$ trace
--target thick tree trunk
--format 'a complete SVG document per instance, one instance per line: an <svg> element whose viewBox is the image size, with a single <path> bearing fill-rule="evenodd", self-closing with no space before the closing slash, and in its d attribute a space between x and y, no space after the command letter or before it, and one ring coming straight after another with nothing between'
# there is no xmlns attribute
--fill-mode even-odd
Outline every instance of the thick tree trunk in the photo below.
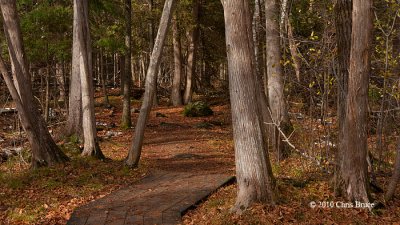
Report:
<svg viewBox="0 0 400 225"><path fill-rule="evenodd" d="M173 106L178 106L182 105L181 87L182 67L182 61L181 44L178 25L176 18L174 18L172 24L173 35L174 57L174 74L172 88L171 97L171 101Z"/></svg>
<svg viewBox="0 0 400 225"><path fill-rule="evenodd" d="M137 167L140 159L141 151L143 142L144 132L145 126L149 116L153 102L155 93L155 89L159 67L160 65L162 52L165 41L167 34L168 27L169 27L175 3L175 0L166 0L161 18L158 32L155 41L146 78L145 90L144 97L139 116L135 129L134 137L126 160L125 159L125 164L130 167Z"/></svg>
<svg viewBox="0 0 400 225"><path fill-rule="evenodd" d="M131 0L124 0L125 8L125 44L126 50L124 59L125 59L124 67L124 71L121 78L123 81L123 111L122 116L121 127L126 128L130 128L132 124L131 119L131 106L130 102L131 82L132 71L131 70L131 52L132 48L131 21L131 17L132 5Z"/></svg>
<svg viewBox="0 0 400 225"><path fill-rule="evenodd" d="M83 140L82 120L83 120L82 115L82 99L80 74L79 51L78 39L77 32L78 22L76 5L74 5L73 33L72 56L72 69L70 82L69 95L69 107L68 116L65 135L68 136L76 135L79 139Z"/></svg>
<svg viewBox="0 0 400 225"><path fill-rule="evenodd" d="M352 25L350 60L348 87L346 114L344 126L345 132L341 154L343 154L343 159L341 162L340 172L342 188L342 193L348 200L352 201L369 202L369 189L367 161L367 122L368 100L368 88L370 68L370 64L372 21L372 0L353 0Z"/></svg>
<svg viewBox="0 0 400 225"><path fill-rule="evenodd" d="M49 133L45 122L43 118L40 114L34 100L31 83L31 78L27 66L17 11L16 2L12 0L1 0L0 4L5 34L8 46L13 74L14 82L8 73L3 59L0 57L0 70L16 104L22 125L27 134L28 139L31 146L32 157L31 162L33 168L44 166L49 166L68 161L68 157L59 149Z"/></svg>
<svg viewBox="0 0 400 225"><path fill-rule="evenodd" d="M337 165L340 165L344 155L343 152L344 150L343 141L346 134L344 124L346 116L346 101L348 90L349 69L350 53L351 44L352 22L352 0L337 0L335 6L335 15L336 37L338 53L338 65L337 78L338 92L337 101L338 106L337 108L339 133L338 131L338 151L336 157L336 161ZM340 178L340 168L337 168L336 171L334 183L336 195L341 193L340 187L342 186Z"/></svg>
<svg viewBox="0 0 400 225"><path fill-rule="evenodd" d="M227 46L231 105L232 105L232 118L235 153L237 184L238 182L238 191L236 203L232 210L239 213L255 202L275 203L275 182L272 173L267 152L267 147L263 135L263 125L261 116L261 110L259 104L255 104L259 99L259 90L256 85L256 72L254 66L254 49L252 37L251 16L248 2L240 0L223 0Z"/></svg>
<svg viewBox="0 0 400 225"><path fill-rule="evenodd" d="M188 43L189 47L188 52L187 66L186 83L183 101L184 104L188 104L192 99L194 82L195 78L194 78L196 71L196 57L197 49L199 34L198 20L199 12L199 4L198 0L193 0L193 8L192 15L194 23L194 25L192 29L188 32Z"/></svg>
<svg viewBox="0 0 400 225"><path fill-rule="evenodd" d="M268 91L269 105L273 121L285 132L289 131L292 128L288 116L287 107L284 96L284 89L283 72L281 62L280 31L279 33L279 0L265 0L266 30L266 43L267 65L268 87ZM280 134L277 129L271 135L273 138L272 146L274 150L278 155L278 160L285 158L289 155L289 148L285 148L284 144L280 139Z"/></svg>
<svg viewBox="0 0 400 225"><path fill-rule="evenodd" d="M90 43L91 43L89 30L88 11L88 0L74 0L74 4L77 9L76 13L78 13L77 18L77 36L79 52L79 62L82 97L82 107L83 119L82 124L84 139L84 149L82 153L83 156L92 156L101 159L105 158L97 142L95 116L93 85L92 68L91 48Z"/></svg>

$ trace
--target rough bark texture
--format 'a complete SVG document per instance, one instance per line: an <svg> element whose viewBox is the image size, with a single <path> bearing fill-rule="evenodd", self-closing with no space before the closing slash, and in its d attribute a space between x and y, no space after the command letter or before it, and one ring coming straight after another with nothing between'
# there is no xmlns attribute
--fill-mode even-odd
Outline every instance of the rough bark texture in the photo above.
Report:
<svg viewBox="0 0 400 225"><path fill-rule="evenodd" d="M301 67L301 63L299 55L297 51L297 45L294 38L293 29L290 19L287 16L287 30L288 34L289 46L291 56L296 75L297 81L299 82L301 81L300 72Z"/></svg>
<svg viewBox="0 0 400 225"><path fill-rule="evenodd" d="M336 36L338 55L337 84L338 86L338 100L337 98L338 105L337 109L338 119L338 125L339 129L338 136L338 151L336 157L337 165L340 165L344 155L342 153L344 149L343 142L345 135L345 128L344 124L346 115L346 101L348 90L349 69L350 53L351 44L352 22L352 0L337 0L335 6L335 16ZM340 170L338 167L336 171L334 183L335 189L336 194L340 194L343 191L339 190L342 185L340 179Z"/></svg>
<svg viewBox="0 0 400 225"><path fill-rule="evenodd" d="M131 106L130 101L131 83L132 85L131 79L132 75L131 66L131 56L132 44L131 17L132 7L131 0L124 0L125 16L125 44L126 50L124 58L125 60L123 69L124 71L121 78L123 81L123 110L121 123L121 127L126 128L130 128L132 124L131 119Z"/></svg>
<svg viewBox="0 0 400 225"><path fill-rule="evenodd" d="M16 104L21 121L31 146L32 157L31 162L33 168L44 166L49 166L68 161L68 157L60 150L52 138L47 128L45 121L39 112L33 96L30 73L29 75L24 49L16 6L16 2L12 0L1 0L0 4L5 34L8 46L13 74L14 82L8 73L3 59L0 57L0 71L3 75L5 81Z"/></svg>
<svg viewBox="0 0 400 225"><path fill-rule="evenodd" d="M77 31L77 10L76 5L74 5L73 26L73 33L72 56L72 68L70 81L69 96L69 106L68 115L65 133L66 136L70 136L74 135L78 137L83 141L82 118L82 105L81 82L80 78L79 55L79 51Z"/></svg>
<svg viewBox="0 0 400 225"><path fill-rule="evenodd" d="M268 93L269 105L271 112L273 121L285 132L289 131L291 127L287 111L287 108L284 96L284 89L283 72L281 62L280 34L279 29L279 0L265 0L266 30L266 45L267 65L268 87ZM278 153L278 160L285 158L289 155L289 148L286 148L280 139L280 133L276 130L271 134L273 142L271 143L274 151Z"/></svg>
<svg viewBox="0 0 400 225"><path fill-rule="evenodd" d="M270 165L265 141L263 138L263 126L259 104L253 104L259 100L259 96L256 80L256 72L254 66L254 49L252 35L251 13L247 1L237 0L223 0L228 57L229 79L232 114L233 131L235 151L236 172L238 187L238 192L235 205L232 210L238 213L240 213L254 202L275 203L275 184Z"/></svg>
<svg viewBox="0 0 400 225"><path fill-rule="evenodd" d="M153 103L157 78L158 71L160 65L162 52L166 37L168 28L170 23L175 3L175 0L166 0L165 3L162 15L160 22L159 29L155 41L146 78L145 89L144 97L139 116L135 129L134 137L126 160L125 159L125 164L130 167L137 167L140 159L141 151L143 143L144 132L145 126L149 116Z"/></svg>
<svg viewBox="0 0 400 225"><path fill-rule="evenodd" d="M181 44L178 25L176 18L175 17L172 23L173 36L174 56L174 74L172 88L171 97L171 101L173 106L177 106L182 105L181 85L182 71L182 61Z"/></svg>
<svg viewBox="0 0 400 225"><path fill-rule="evenodd" d="M184 104L188 104L192 99L194 82L195 78L194 78L196 71L196 57L199 35L198 19L199 9L199 4L198 0L193 0L193 8L192 15L194 23L193 28L189 31L188 36L188 43L189 47L188 52L187 66L186 83L184 95L183 99L184 103Z"/></svg>
<svg viewBox="0 0 400 225"><path fill-rule="evenodd" d="M343 157L341 164L340 172L342 188L342 193L348 200L352 201L369 202L369 197L367 159L367 127L368 87L370 68L370 61L372 22L372 0L353 0L351 44L348 87L346 114L344 126L345 132L341 153Z"/></svg>
<svg viewBox="0 0 400 225"><path fill-rule="evenodd" d="M390 201L393 197L398 183L400 179L400 138L397 145L397 152L396 159L395 163L394 170L392 177L388 186L388 189L386 194L385 195L385 199L386 201Z"/></svg>
<svg viewBox="0 0 400 225"><path fill-rule="evenodd" d="M74 0L75 7L77 8L77 30L76 28L79 53L79 62L81 86L82 98L82 111L83 117L82 124L84 139L84 149L82 153L83 156L92 156L101 159L105 158L97 142L95 117L94 108L94 101L93 84L92 69L91 46L88 16L88 0Z"/></svg>

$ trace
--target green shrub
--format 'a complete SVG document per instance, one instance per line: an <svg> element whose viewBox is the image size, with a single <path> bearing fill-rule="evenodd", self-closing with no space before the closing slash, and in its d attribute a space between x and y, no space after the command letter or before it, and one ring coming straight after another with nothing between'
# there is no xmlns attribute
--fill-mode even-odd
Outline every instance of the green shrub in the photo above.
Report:
<svg viewBox="0 0 400 225"><path fill-rule="evenodd" d="M211 109L206 103L201 101L196 101L198 102L189 103L189 104L185 106L183 113L184 116L189 117L200 117L213 115L213 111Z"/></svg>

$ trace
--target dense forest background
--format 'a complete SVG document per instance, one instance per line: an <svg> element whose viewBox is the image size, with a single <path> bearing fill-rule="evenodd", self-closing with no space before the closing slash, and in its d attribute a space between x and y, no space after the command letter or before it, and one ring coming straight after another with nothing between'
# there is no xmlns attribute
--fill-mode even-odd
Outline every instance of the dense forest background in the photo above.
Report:
<svg viewBox="0 0 400 225"><path fill-rule="evenodd" d="M393 0L375 0L370 11L371 30L357 22L353 7L361 1L295 0L257 0L239 4L216 0L179 0L168 14L167 0L93 0L89 1L51 0L18 0L16 4L18 19L7 19L6 8L10 1L1 2L4 31L0 35L1 56L0 101L0 219L10 224L65 223L75 208L125 185L131 185L154 169L187 169L184 164L157 161L178 154L171 148L156 150L150 146L170 139L186 141L184 155L200 171L228 172L237 176L237 183L220 190L199 208L188 213L184 218L184 223L207 223L211 217L218 223L302 223L311 219L324 223L346 223L355 217L358 222L398 222L400 215L397 183L400 175L399 113L400 107L400 2ZM349 127L345 128L346 114L342 109L361 108L361 104L347 100L348 77L352 78L350 64L357 61L355 47L363 57L361 41L353 40L361 29L371 33L366 63L358 66L366 68L368 85L354 87L356 93L365 87L365 115L361 129L365 130L365 144L343 147L342 140L361 135ZM240 168L252 165L256 161L244 161L245 141L253 133L235 128L236 121L243 122L246 114L245 107L261 125L259 133L264 139L255 153L265 168L254 173L264 177L266 183L252 200L251 190L243 200L236 196L236 187L243 185L247 171ZM375 209L336 210L325 206L319 211L310 209L309 202L328 203L333 200L374 202ZM239 40L241 32L251 41L252 58L247 71L234 71L234 66L247 61L235 54L234 40ZM251 21L243 31L228 33L241 25L241 18L229 17L229 9ZM7 83L7 75L14 81L21 100L20 107ZM45 151L41 146L43 141L34 142L35 130L42 130L39 136L57 145L48 144ZM365 193L347 193L341 189L351 184L361 190L367 185ZM23 46L18 50L18 39L11 29L19 23ZM222 156L214 162L195 157L200 152L205 155ZM191 138L208 140L207 145L190 143ZM33 113L24 120L20 113L24 107L25 115L37 109L39 114ZM359 164L355 158L358 152L365 155ZM21 49L26 65L17 60ZM25 91L32 87L32 96L24 97ZM232 78L248 72L241 81ZM31 82L18 77L18 70ZM349 156L341 148L357 153ZM43 126L48 128L50 135L44 134ZM74 74L84 79L74 81ZM69 161L63 167L56 164ZM242 11L236 7L243 4ZM360 172L352 167L367 171ZM162 36L164 26L165 42ZM350 48L353 54L350 62ZM293 198L284 195L291 193Z"/></svg>

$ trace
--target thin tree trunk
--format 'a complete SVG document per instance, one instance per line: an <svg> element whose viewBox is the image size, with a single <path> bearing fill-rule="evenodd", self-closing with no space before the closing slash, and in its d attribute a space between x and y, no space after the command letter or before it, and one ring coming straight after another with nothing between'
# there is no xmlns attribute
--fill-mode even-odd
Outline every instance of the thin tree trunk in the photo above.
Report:
<svg viewBox="0 0 400 225"><path fill-rule="evenodd" d="M199 7L200 9L198 0L193 0L193 4L192 18L193 16L194 25L192 29L188 32L188 43L189 47L188 52L187 66L186 83L183 101L184 104L188 104L192 99L194 82L195 78L194 78L196 71L196 65L195 67L198 41L199 32L198 21Z"/></svg>
<svg viewBox="0 0 400 225"><path fill-rule="evenodd" d="M397 145L397 152L396 159L395 163L394 170L392 177L389 183L387 192L385 196L385 201L389 201L393 198L398 182L400 179L400 138Z"/></svg>
<svg viewBox="0 0 400 225"><path fill-rule="evenodd" d="M350 201L369 202L369 189L367 159L367 123L368 101L368 87L370 68L370 61L372 29L372 0L353 0L351 45L348 87L348 92L346 102L346 115L344 125L345 135L344 135L341 154L343 154L340 167L341 185L342 194Z"/></svg>
<svg viewBox="0 0 400 225"><path fill-rule="evenodd" d="M167 31L170 23L175 3L175 0L166 0L160 22L159 28L150 60L149 68L147 72L145 88L144 98L139 116L138 121L135 128L134 138L132 142L125 164L130 167L137 167L139 162L142 148L144 133L145 126L149 116L153 102L155 93L155 89L159 67L160 65L162 52L165 41L167 35Z"/></svg>
<svg viewBox="0 0 400 225"><path fill-rule="evenodd" d="M82 153L83 156L92 156L101 159L105 158L97 142L95 116L94 109L94 100L93 85L92 70L91 46L88 16L88 4L87 0L74 0L74 6L76 7L77 19L77 36L79 52L79 63L81 79L82 101L82 107L83 119L82 123L84 138L84 149Z"/></svg>
<svg viewBox="0 0 400 225"><path fill-rule="evenodd" d="M174 59L174 74L172 88L171 97L171 101L173 106L177 106L182 105L181 87L182 67L181 42L179 32L178 23L176 17L173 20L172 24L173 36L173 43L174 49L173 47Z"/></svg>
<svg viewBox="0 0 400 225"><path fill-rule="evenodd" d="M45 122L43 118L40 114L34 100L31 83L31 78L27 66L17 11L16 2L12 0L1 0L0 5L3 20L3 24L11 61L14 80L13 82L11 77L8 73L3 59L0 56L0 70L16 104L21 121L31 146L32 156L31 162L33 168L44 166L49 166L68 161L68 157L59 149L49 133Z"/></svg>
<svg viewBox="0 0 400 225"><path fill-rule="evenodd" d="M100 73L99 71L101 81L102 89L104 97L103 105L107 108L111 108L107 92L106 81L106 79L104 73L108 72L106 71L108 70L104 69L104 57L103 52L104 51L100 50Z"/></svg>
<svg viewBox="0 0 400 225"><path fill-rule="evenodd" d="M122 74L121 79L124 80L123 85L123 111L122 116L121 127L126 128L130 128L132 124L131 119L131 106L130 101L131 83L132 85L131 78L132 74L131 67L132 35L131 37L131 17L132 5L131 0L124 0L125 8L125 21L126 25L125 30L125 44L126 50L124 60L125 58L124 67L124 71Z"/></svg>
<svg viewBox="0 0 400 225"><path fill-rule="evenodd" d="M251 16L248 2L240 0L223 0L227 46L228 58L228 64L232 118L235 152L236 172L238 187L237 199L232 211L240 213L254 202L275 203L275 184L267 152L267 147L263 135L263 121L261 117L261 107L256 103L259 99L259 91L256 80L256 72L254 68L254 49L251 31Z"/></svg>
<svg viewBox="0 0 400 225"><path fill-rule="evenodd" d="M292 26L289 18L287 18L288 37L289 43L289 47L292 60L296 75L297 81L299 82L301 81L300 72L301 67L301 63L299 55L297 51L297 45L294 39L293 31L293 27Z"/></svg>
<svg viewBox="0 0 400 225"><path fill-rule="evenodd" d="M56 80L59 87L59 95L58 102L60 103L64 103L66 99L65 86L65 79L64 72L63 68L62 63L56 63Z"/></svg>

